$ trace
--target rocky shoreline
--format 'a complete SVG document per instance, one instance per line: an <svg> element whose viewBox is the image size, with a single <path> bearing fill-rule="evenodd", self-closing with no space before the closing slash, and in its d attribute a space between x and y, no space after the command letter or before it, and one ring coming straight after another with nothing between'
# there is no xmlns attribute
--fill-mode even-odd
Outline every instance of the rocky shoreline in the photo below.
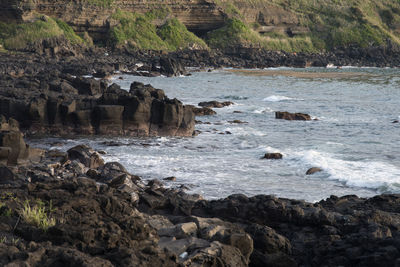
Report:
<svg viewBox="0 0 400 267"><path fill-rule="evenodd" d="M195 115L210 114L211 109L186 106L176 99L168 99L162 90L138 83L133 83L129 92L107 83L105 79L116 71L144 75L185 75L185 67L211 68L228 67L258 68L282 66L295 67L337 65L378 66L400 66L400 57L388 48L365 49L341 54L311 55L270 52L254 49L231 50L233 52L183 51L170 54L147 52L108 54L104 49L63 55L53 42L41 47L43 55L53 55L56 59L34 54L0 54L0 225L0 265L5 266L296 266L400 266L400 195L382 195L367 199L354 196L334 197L314 203L262 195L252 197L233 195L224 199L209 201L200 196L185 193L185 188L166 188L158 179L146 183L116 162L105 163L99 153L84 145L77 146L67 151L44 151L31 148L23 141L23 135L60 135L93 134L138 136L167 135L191 136L194 131ZM94 75L86 78L81 75Z"/></svg>
<svg viewBox="0 0 400 267"><path fill-rule="evenodd" d="M146 183L137 176L130 173L118 162L104 162L99 153L84 145L79 145L66 151L42 151L41 157L30 157L16 165L0 165L0 265L5 266L234 266L398 266L400 254L400 195L382 195L367 199L355 196L331 197L316 204L264 195L249 197L243 195L232 195L224 199L209 201L198 195L186 194L184 188L165 188L160 180L152 180ZM9 132L3 119L2 134ZM32 211L41 208L41 217Z"/></svg>

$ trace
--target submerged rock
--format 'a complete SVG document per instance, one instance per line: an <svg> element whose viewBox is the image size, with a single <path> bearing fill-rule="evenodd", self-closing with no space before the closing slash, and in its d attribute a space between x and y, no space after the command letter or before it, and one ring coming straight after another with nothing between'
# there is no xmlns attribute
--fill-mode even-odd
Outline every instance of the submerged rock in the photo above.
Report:
<svg viewBox="0 0 400 267"><path fill-rule="evenodd" d="M311 167L313 168L308 169L306 173L306 175L311 175L315 173L323 171L321 168L315 167Z"/></svg>
<svg viewBox="0 0 400 267"><path fill-rule="evenodd" d="M264 159L282 159L283 157L284 156L280 153L265 153L265 155L261 158Z"/></svg>

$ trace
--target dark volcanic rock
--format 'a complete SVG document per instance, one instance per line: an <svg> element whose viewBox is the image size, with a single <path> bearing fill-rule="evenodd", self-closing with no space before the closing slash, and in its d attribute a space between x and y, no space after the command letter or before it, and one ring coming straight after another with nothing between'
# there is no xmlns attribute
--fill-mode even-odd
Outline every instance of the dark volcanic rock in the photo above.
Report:
<svg viewBox="0 0 400 267"><path fill-rule="evenodd" d="M171 57L164 57L160 58L161 73L167 76L176 76L185 75L186 73L186 71L184 65L182 65L182 63Z"/></svg>
<svg viewBox="0 0 400 267"><path fill-rule="evenodd" d="M199 108L197 107L191 106L192 108L193 113L194 111L195 116L206 116L218 114L215 111L210 108L206 107Z"/></svg>
<svg viewBox="0 0 400 267"><path fill-rule="evenodd" d="M222 107L233 105L234 103L230 101L221 102L215 101L210 101L206 102L200 102L198 105L202 107L213 108L224 108Z"/></svg>
<svg viewBox="0 0 400 267"><path fill-rule="evenodd" d="M191 136L194 131L194 114L191 108L184 105L176 99L168 99L165 95L163 90L153 88L152 86L139 83L133 83L129 92L121 89L118 85L114 84L108 87L105 81L81 77L73 78L72 76L56 74L60 77L52 77L47 73L42 73L43 77L38 74L40 79L40 85L27 81L19 91L15 90L16 84L11 83L3 88L0 80L0 101L1 105L0 114L8 117L12 116L20 122L22 129L30 134L49 134L66 135L79 134L90 135L94 134L105 135L152 136L174 135L181 136ZM27 77L36 81L38 77ZM0 155L6 154L3 148Z"/></svg>
<svg viewBox="0 0 400 267"><path fill-rule="evenodd" d="M280 153L267 153L261 158L264 159L282 159L283 157L284 156Z"/></svg>
<svg viewBox="0 0 400 267"><path fill-rule="evenodd" d="M14 165L22 161L27 160L33 160L39 158L43 152L41 150L35 149L30 148L25 142L23 138L23 133L19 130L18 123L14 119L6 120L4 116L0 116L0 162L7 164Z"/></svg>
<svg viewBox="0 0 400 267"><path fill-rule="evenodd" d="M311 116L307 114L300 113L296 113L282 112L278 111L276 112L275 113L275 117L276 119L293 120L302 120L307 121L311 120Z"/></svg>
<svg viewBox="0 0 400 267"><path fill-rule="evenodd" d="M100 167L104 165L104 161L97 152L93 150L89 147L85 145L78 145L68 150L68 155L69 159L73 160L77 160L89 168L96 168Z"/></svg>

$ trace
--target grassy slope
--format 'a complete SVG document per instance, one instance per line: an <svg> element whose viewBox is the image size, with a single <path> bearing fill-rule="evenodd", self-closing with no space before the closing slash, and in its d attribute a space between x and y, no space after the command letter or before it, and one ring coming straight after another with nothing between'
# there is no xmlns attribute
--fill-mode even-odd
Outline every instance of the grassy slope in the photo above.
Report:
<svg viewBox="0 0 400 267"><path fill-rule="evenodd" d="M143 14L125 12L118 9L112 16L112 19L116 20L118 24L110 29L108 44L114 46L123 45L127 45L132 48L139 49L164 50L173 51L182 48L190 47L203 48L207 48L205 42L187 30L185 26L180 21L175 18L171 18L167 19L168 13L160 10ZM157 29L153 22L156 19L165 19L166 21L164 25Z"/></svg>
<svg viewBox="0 0 400 267"><path fill-rule="evenodd" d="M0 23L0 43L5 49L10 50L19 50L23 49L32 43L38 40L64 35L70 42L75 44L79 43L83 43L83 41L80 37L75 34L71 27L62 21L53 19L45 16L40 16L38 15L35 21L30 23L15 24L5 23Z"/></svg>
<svg viewBox="0 0 400 267"><path fill-rule="evenodd" d="M400 44L400 35L396 30L400 24L400 1L396 0L286 0L246 0L247 4L256 8L263 5L276 5L294 13L300 18L301 25L309 28L312 32L291 38L284 34L277 34L273 33L266 36L261 36L254 32L250 32L252 27L245 25L248 28L238 27L229 20L225 27L209 34L208 41L211 47L223 47L230 43L234 43L238 40L245 44L250 43L257 44L268 49L291 51L309 51L328 50L336 47L354 45L362 47L373 45L380 45L385 43L388 38ZM238 2L244 0L215 0L231 18L241 19L243 17L235 6L240 6ZM233 33L228 41L226 37L217 42L218 36L222 36L229 33Z"/></svg>

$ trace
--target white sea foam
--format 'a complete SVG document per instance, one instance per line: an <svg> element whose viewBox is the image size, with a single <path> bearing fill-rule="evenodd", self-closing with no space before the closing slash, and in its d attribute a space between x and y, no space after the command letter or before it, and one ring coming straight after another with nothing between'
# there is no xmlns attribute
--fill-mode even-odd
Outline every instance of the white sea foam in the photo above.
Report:
<svg viewBox="0 0 400 267"><path fill-rule="evenodd" d="M295 152L290 156L292 161L299 161L300 165L314 166L322 168L329 175L328 179L337 180L348 186L361 187L379 190L383 188L388 189L393 192L397 191L400 192L400 169L397 167L384 162L374 161L352 161L340 159L331 154L312 150L305 150L307 151Z"/></svg>
<svg viewBox="0 0 400 267"><path fill-rule="evenodd" d="M290 101L297 100L295 101L300 101L304 99L298 99L284 96L276 95L271 95L271 96L264 98L263 101L272 102Z"/></svg>
<svg viewBox="0 0 400 267"><path fill-rule="evenodd" d="M256 114L260 114L274 112L271 108L267 107L265 108L257 109L252 112Z"/></svg>

